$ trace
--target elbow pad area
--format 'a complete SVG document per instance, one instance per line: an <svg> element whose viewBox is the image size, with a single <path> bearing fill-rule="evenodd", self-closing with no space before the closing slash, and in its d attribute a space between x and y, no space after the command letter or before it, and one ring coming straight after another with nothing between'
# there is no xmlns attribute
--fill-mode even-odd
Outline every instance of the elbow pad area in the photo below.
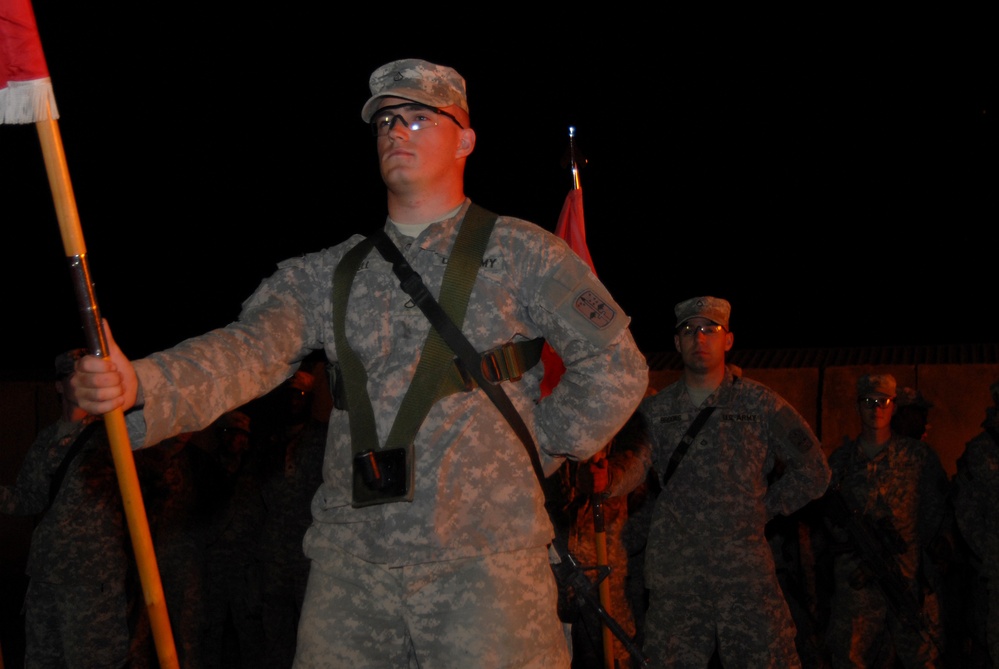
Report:
<svg viewBox="0 0 999 669"><path fill-rule="evenodd" d="M561 264L558 268L543 284L540 295L543 303L576 333L597 348L603 348L611 344L628 324L628 319L619 305L615 302L606 289L583 263L566 262Z"/></svg>

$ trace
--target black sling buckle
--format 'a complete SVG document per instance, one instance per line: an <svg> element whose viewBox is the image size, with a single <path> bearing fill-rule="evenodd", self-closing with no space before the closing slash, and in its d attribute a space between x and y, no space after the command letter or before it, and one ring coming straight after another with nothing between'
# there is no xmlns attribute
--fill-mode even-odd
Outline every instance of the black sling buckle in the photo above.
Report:
<svg viewBox="0 0 999 669"><path fill-rule="evenodd" d="M371 236L379 252L390 261L405 290L409 291L415 302L425 314L440 338L464 363L465 369L500 411L529 452L534 454L534 464L540 479L544 477L532 436L526 424L501 386L486 379L481 362L482 358L455 323L425 287L419 275L415 273L382 229ZM493 217L485 231L490 232L496 216L482 209L486 215ZM487 233L480 238L484 242L489 238ZM469 273L468 278L474 280L474 274Z"/></svg>

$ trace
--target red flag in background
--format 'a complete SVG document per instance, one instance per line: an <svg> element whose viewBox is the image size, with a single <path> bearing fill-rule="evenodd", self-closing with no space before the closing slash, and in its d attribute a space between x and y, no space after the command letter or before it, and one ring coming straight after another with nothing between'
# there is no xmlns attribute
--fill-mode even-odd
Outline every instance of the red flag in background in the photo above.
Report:
<svg viewBox="0 0 999 669"><path fill-rule="evenodd" d="M567 241L572 249L586 262L595 273L593 263L586 242L585 226L583 209L582 188L574 188L569 192L563 206L556 229L555 234Z"/></svg>
<svg viewBox="0 0 999 669"><path fill-rule="evenodd" d="M578 174L574 156L571 160L576 185L567 195L556 227L555 234L567 241L571 248L596 272L586 243L582 188L579 185ZM546 343L542 352L542 361L544 365L544 376L541 383L541 398L549 395L558 383L565 370L563 361L550 345ZM575 129L570 128L570 148Z"/></svg>
<svg viewBox="0 0 999 669"><path fill-rule="evenodd" d="M0 124L23 124L59 118L51 83L30 0L0 0Z"/></svg>

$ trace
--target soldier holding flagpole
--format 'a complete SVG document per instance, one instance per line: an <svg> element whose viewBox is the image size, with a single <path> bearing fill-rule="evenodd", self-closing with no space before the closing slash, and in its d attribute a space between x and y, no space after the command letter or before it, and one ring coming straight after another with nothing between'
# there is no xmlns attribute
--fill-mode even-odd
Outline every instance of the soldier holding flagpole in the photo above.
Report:
<svg viewBox="0 0 999 669"><path fill-rule="evenodd" d="M648 367L629 330L630 320L583 260L561 238L530 222L485 211L464 194L464 170L476 144L464 79L453 68L417 59L392 60L372 73L361 117L371 133L388 199L378 247L393 244L433 297L453 307L447 313L477 353L491 378L466 382L450 353L432 367L421 365L436 332L370 239L358 234L328 249L283 261L246 301L236 322L133 362L112 341L110 357L87 356L78 363L73 382L84 407L95 413L124 409L142 447L206 425L219 414L266 393L292 375L309 352L321 350L337 367L347 393L331 412L321 486L312 501L313 520L303 542L311 567L297 638L295 669L337 666L448 666L569 669L569 651L557 611L557 590L548 555L553 529L534 464L549 474L566 458L586 460L606 444L638 405L648 384ZM415 436L395 440L397 415L405 419L409 387L426 382L439 392L418 423ZM541 339L560 355L566 368L559 385L542 397ZM472 286L461 317L451 303L452 266L472 266ZM481 383L500 387L533 437L532 451ZM466 229L485 246L469 264L463 254ZM374 446L355 452L355 443Z"/></svg>
<svg viewBox="0 0 999 669"><path fill-rule="evenodd" d="M35 123L38 132L66 255L90 353L106 357L109 353L101 324L100 312L91 280L87 252L57 121L59 115L30 0L5 0L0 6L0 124ZM123 412L119 407L103 413L127 522L160 664L163 669L177 667L178 662L144 505Z"/></svg>

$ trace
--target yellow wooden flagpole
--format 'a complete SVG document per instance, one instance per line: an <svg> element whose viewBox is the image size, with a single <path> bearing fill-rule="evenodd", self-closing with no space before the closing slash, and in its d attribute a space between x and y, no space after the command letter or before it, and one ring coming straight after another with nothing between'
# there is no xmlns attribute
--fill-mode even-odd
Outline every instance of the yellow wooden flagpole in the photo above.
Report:
<svg viewBox="0 0 999 669"><path fill-rule="evenodd" d="M57 121L59 117L31 0L0 0L0 124L12 123L17 124L34 123L37 130L63 242L90 352L107 358L109 351L88 267L86 250ZM126 518L161 669L178 669L178 662L157 565L123 410L107 413L104 418Z"/></svg>
<svg viewBox="0 0 999 669"><path fill-rule="evenodd" d="M118 409L103 416L111 448L126 517L161 669L175 669L179 666L154 550L123 411ZM57 121L50 119L35 122L38 132L66 255L68 260L90 352L103 357L109 355L98 306L90 278L86 250Z"/></svg>

